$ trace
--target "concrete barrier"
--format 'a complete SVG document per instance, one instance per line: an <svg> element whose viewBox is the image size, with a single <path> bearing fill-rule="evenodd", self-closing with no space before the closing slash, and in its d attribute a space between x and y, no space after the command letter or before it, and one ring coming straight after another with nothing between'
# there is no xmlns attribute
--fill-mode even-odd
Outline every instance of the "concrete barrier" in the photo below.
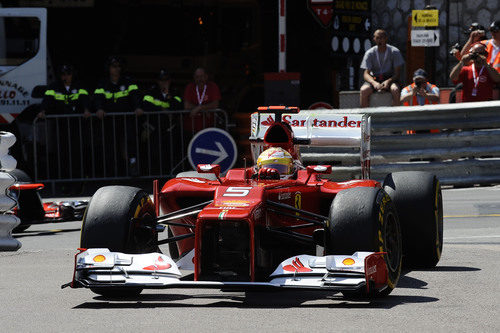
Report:
<svg viewBox="0 0 500 333"><path fill-rule="evenodd" d="M11 171L16 168L16 161L13 157L9 155L9 148L15 143L16 139L12 133L6 132L0 132L0 251L16 251L21 247L21 243L12 237L12 231L20 222L19 218L6 212L17 206L15 198L10 195L9 189L16 181L14 177L6 172Z"/></svg>

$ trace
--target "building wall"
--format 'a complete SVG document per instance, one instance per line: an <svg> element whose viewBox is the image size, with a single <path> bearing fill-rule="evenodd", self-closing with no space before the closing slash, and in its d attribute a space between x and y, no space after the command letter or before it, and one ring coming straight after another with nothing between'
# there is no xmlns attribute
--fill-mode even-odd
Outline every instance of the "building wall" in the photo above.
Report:
<svg viewBox="0 0 500 333"><path fill-rule="evenodd" d="M406 46L408 30L407 23L408 18L413 9L423 9L427 5L435 6L440 12L439 24L440 34L440 45L437 49L436 56L436 83L441 86L448 86L452 85L448 78L449 71L456 64L456 60L449 53L451 46L458 42L461 46L465 43L468 37L462 31L472 23L477 22L488 28L491 22L500 18L500 1L496 0L372 0L372 25L373 29L382 28L388 31L390 35L390 39L389 43L396 46L403 52L403 56L406 56ZM490 39L490 33L486 34Z"/></svg>

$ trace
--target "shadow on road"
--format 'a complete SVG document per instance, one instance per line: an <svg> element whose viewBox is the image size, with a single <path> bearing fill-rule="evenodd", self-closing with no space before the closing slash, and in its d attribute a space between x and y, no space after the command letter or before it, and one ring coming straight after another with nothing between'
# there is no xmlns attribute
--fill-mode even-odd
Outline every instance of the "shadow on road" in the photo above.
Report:
<svg viewBox="0 0 500 333"><path fill-rule="evenodd" d="M16 239L25 237L42 236L46 236L58 234L63 233L79 231L82 229L78 228L73 228L71 229L63 229L43 230L29 231L25 231L21 233L14 233L13 236Z"/></svg>
<svg viewBox="0 0 500 333"><path fill-rule="evenodd" d="M279 291L277 292L247 292L240 295L208 294L198 294L194 295L184 294L145 294L129 299L116 299L99 296L95 297L96 302L86 302L74 307L74 309L98 309L158 308L194 308L198 307L215 308L309 308L380 308L389 309L395 306L405 304L437 302L439 298L420 296L408 296L396 295L372 300L364 299L354 300L345 298L340 294L317 291ZM194 302L189 303L179 302L185 300Z"/></svg>
<svg viewBox="0 0 500 333"><path fill-rule="evenodd" d="M462 272L475 271L479 271L482 269L474 267L456 266L435 266L437 267L426 269L412 269L415 271L423 271L444 272Z"/></svg>

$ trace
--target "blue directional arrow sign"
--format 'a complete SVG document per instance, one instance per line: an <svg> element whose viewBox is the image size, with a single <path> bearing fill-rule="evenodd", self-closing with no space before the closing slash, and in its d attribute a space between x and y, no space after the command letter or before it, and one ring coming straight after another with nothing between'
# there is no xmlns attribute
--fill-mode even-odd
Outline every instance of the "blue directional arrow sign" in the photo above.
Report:
<svg viewBox="0 0 500 333"><path fill-rule="evenodd" d="M191 165L196 171L197 164L218 164L221 168L221 173L225 173L234 166L237 156L237 148L234 140L228 132L218 128L207 128L197 133L190 142L188 148L188 158Z"/></svg>

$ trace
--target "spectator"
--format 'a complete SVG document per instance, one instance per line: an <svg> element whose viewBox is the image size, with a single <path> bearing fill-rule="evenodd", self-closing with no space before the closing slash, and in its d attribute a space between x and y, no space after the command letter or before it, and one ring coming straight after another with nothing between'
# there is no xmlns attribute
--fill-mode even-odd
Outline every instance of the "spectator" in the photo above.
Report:
<svg viewBox="0 0 500 333"><path fill-rule="evenodd" d="M79 122L79 119L72 117L58 117L49 121L42 128L45 132L48 142L48 146L42 152L43 157L42 160L48 156L49 160L40 162L50 164L50 173L49 177L62 179L67 178L79 178L83 177L83 170L79 169L82 164L80 160L83 144L78 133L85 129L86 122ZM78 82L74 78L75 70L71 64L63 64L58 69L58 80L48 86L45 92L37 118L44 118L48 115L72 115L79 114L87 118L91 115L89 110L90 104L89 95L86 89Z"/></svg>
<svg viewBox="0 0 500 333"><path fill-rule="evenodd" d="M385 30L379 29L374 32L373 39L376 45L365 52L360 68L364 70L363 77L365 81L360 90L360 107L369 107L369 100L370 96L373 92L390 91L392 96L393 106L399 105L400 101L400 93L398 83L400 74L404 61L399 50L394 46L387 44L388 36Z"/></svg>
<svg viewBox="0 0 500 333"><path fill-rule="evenodd" d="M492 22L489 29L493 38L491 39L480 42L486 46L486 51L488 52L487 63L491 65L496 71L500 73L500 20Z"/></svg>
<svg viewBox="0 0 500 333"><path fill-rule="evenodd" d="M214 119L213 114L204 114L203 111L217 109L221 98L220 90L216 83L208 80L208 76L204 68L196 68L193 78L195 80L187 85L184 92L184 106L186 110L190 110L189 117L185 117L184 122L184 126L185 134L192 134L203 129L214 125ZM186 137L186 141L190 138Z"/></svg>
<svg viewBox="0 0 500 333"><path fill-rule="evenodd" d="M440 95L439 88L435 85L428 82L427 79L428 76L425 70L421 69L417 69L413 75L413 83L409 85L402 89L400 101L403 105L408 106L412 105L439 104Z"/></svg>
<svg viewBox="0 0 500 333"><path fill-rule="evenodd" d="M462 102L485 101L492 100L492 97L494 84L500 82L500 73L494 70L490 63L487 62L488 53L484 44L476 43L470 48L470 52L462 57L458 64L453 68L450 74L450 78L455 84L459 82L463 83L462 96ZM469 66L463 66L469 62L473 63Z"/></svg>
<svg viewBox="0 0 500 333"><path fill-rule="evenodd" d="M469 50L472 45L483 40L487 39L485 35L485 27L476 22L473 22L465 33L469 35L468 39L465 45L461 48L457 43L450 53L455 56L459 61L463 55L468 53Z"/></svg>
<svg viewBox="0 0 500 333"><path fill-rule="evenodd" d="M138 152L137 150L138 130L135 119L124 116L119 116L106 119L104 123L104 132L97 135L104 141L100 146L104 147L103 152L104 167L103 175L108 176L114 173L115 176L119 175L138 175L137 158ZM107 77L98 84L94 94L94 99L96 114L99 119L104 119L107 113L128 112L134 112L138 117L145 112L140 108L140 96L138 86L130 77L123 75L124 60L115 56L110 56L106 64ZM124 166L124 162L129 164Z"/></svg>
<svg viewBox="0 0 500 333"><path fill-rule="evenodd" d="M194 117L200 114L200 112L207 110L215 109L219 107L219 103L221 99L221 96L219 88L216 83L208 80L208 76L206 72L203 68L198 68L194 73L194 82L189 83L186 87L184 94L184 106L186 110L191 110L190 115Z"/></svg>

